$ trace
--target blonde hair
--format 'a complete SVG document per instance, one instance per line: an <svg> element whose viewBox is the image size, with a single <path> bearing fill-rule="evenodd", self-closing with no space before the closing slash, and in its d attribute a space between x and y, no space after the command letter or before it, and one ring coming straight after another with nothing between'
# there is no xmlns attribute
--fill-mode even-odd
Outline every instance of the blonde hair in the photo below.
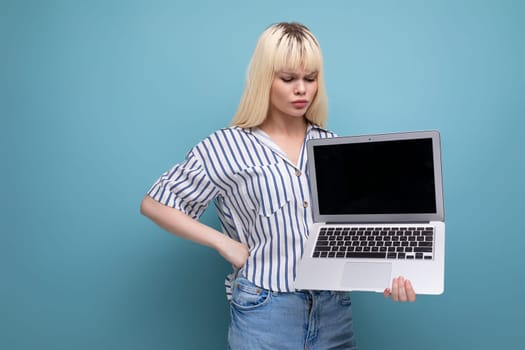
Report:
<svg viewBox="0 0 525 350"><path fill-rule="evenodd" d="M289 23L283 22L272 25L263 32L258 41L249 65L246 80L246 84L236 113L232 121L232 125L247 128L258 126L263 123L267 116L270 100L270 90L276 72L288 69L302 68L311 72L317 72L317 93L305 115L306 119L319 126L324 127L327 119L327 100L322 65L322 56L319 43L307 27L299 23Z"/></svg>

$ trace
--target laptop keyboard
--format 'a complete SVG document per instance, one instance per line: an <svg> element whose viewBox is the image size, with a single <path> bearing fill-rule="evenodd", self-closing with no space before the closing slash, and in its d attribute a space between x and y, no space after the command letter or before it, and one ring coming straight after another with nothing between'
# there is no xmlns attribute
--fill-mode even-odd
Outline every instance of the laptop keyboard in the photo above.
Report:
<svg viewBox="0 0 525 350"><path fill-rule="evenodd" d="M322 227L313 254L313 258L367 258L390 259L408 259L429 260L433 259L434 227L344 227L330 226L328 227Z"/></svg>

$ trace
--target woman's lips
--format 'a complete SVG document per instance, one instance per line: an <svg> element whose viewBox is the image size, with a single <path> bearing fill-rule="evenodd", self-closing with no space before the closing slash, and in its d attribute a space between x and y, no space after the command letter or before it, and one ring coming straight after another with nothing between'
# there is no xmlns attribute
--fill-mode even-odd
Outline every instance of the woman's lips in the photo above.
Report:
<svg viewBox="0 0 525 350"><path fill-rule="evenodd" d="M304 100L296 100L298 101L293 101L292 104L295 108L299 109L303 109L304 108L308 105L308 101Z"/></svg>

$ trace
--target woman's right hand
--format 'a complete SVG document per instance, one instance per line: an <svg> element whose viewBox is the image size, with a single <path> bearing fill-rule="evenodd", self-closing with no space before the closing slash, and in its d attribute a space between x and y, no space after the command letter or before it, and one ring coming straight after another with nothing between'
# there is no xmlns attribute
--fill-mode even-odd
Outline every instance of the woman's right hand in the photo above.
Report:
<svg viewBox="0 0 525 350"><path fill-rule="evenodd" d="M211 227L203 224L177 209L166 206L158 202L149 196L145 196L141 205L141 212L167 231L171 232L178 236L215 249L229 262L236 268L244 266L250 254L247 245L236 241Z"/></svg>
<svg viewBox="0 0 525 350"><path fill-rule="evenodd" d="M248 246L244 243L241 243L232 239L225 235L223 237L218 245L217 250L221 256L231 263L234 267L238 269L245 265L248 258L250 254Z"/></svg>

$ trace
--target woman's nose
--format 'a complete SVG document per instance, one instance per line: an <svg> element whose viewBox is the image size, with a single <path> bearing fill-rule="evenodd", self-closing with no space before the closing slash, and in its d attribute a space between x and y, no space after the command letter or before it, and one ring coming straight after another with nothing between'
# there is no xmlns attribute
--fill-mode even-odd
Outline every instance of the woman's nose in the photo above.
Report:
<svg viewBox="0 0 525 350"><path fill-rule="evenodd" d="M296 95L303 95L305 92L306 91L304 82L300 81L298 81L295 87L295 89L294 91Z"/></svg>

